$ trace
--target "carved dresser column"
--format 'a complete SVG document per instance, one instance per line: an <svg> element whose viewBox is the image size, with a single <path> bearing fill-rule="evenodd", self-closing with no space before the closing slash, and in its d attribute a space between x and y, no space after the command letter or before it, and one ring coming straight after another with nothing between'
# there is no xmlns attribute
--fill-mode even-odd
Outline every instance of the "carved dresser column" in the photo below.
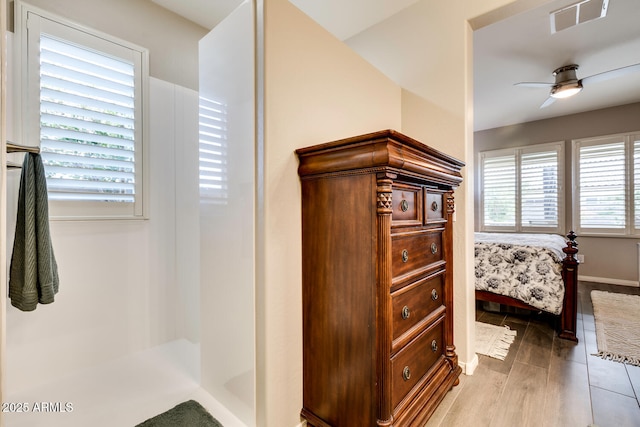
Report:
<svg viewBox="0 0 640 427"><path fill-rule="evenodd" d="M391 372L391 363L389 358L383 356L389 354L391 347L391 322L385 319L391 319L391 301L389 297L389 289L391 285L392 274L391 255L391 228L392 206L392 187L393 179L385 174L379 174L377 181L377 230L379 262L378 267L377 299L379 303L378 311L379 327L377 348L378 352L378 399L379 403L377 426L388 426L392 424L391 411L391 384L389 380Z"/></svg>

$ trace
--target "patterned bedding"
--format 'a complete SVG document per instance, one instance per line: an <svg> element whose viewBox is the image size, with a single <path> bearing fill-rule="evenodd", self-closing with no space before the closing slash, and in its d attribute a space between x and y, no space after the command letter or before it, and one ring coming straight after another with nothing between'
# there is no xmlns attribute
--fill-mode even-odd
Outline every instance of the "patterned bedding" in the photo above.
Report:
<svg viewBox="0 0 640 427"><path fill-rule="evenodd" d="M547 234L475 233L475 288L517 299L541 310L558 315L562 309L564 294L564 285L561 274L563 253L561 249L567 245L563 236Z"/></svg>

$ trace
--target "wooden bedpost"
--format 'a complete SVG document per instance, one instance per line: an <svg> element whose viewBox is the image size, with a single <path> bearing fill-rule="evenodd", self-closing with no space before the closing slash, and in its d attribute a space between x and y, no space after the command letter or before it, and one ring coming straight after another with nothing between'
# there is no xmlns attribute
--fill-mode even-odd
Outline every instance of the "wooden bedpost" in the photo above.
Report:
<svg viewBox="0 0 640 427"><path fill-rule="evenodd" d="M561 315L559 337L563 339L567 339L575 342L579 341L576 335L577 323L577 296L578 274L578 259L574 256L578 253L576 238L576 234L571 230L567 236L568 239L567 246L562 249L565 254L562 264L562 275L565 287L565 292L563 308Z"/></svg>

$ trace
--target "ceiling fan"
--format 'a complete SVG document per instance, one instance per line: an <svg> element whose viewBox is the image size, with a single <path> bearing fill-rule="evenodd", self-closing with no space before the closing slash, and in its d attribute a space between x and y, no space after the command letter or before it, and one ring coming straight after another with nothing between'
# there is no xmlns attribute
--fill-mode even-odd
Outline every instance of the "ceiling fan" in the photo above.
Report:
<svg viewBox="0 0 640 427"><path fill-rule="evenodd" d="M640 71L640 63L619 68L607 71L580 79L577 78L576 71L580 66L573 64L567 65L560 67L553 71L555 78L555 83L539 82L520 82L515 84L516 86L531 87L551 87L550 93L548 99L539 107L542 108L549 106L557 99L566 98L574 95L581 91L585 85L590 85L597 82L614 78L633 72Z"/></svg>

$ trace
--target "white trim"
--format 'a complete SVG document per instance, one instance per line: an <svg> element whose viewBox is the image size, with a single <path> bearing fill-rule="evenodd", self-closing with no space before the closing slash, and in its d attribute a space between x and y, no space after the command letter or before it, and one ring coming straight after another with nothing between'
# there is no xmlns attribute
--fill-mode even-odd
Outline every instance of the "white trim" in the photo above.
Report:
<svg viewBox="0 0 640 427"><path fill-rule="evenodd" d="M462 370L463 374L472 376L479 364L479 360L478 355L474 353L474 355L472 359L467 363L458 361L459 366L463 369Z"/></svg>
<svg viewBox="0 0 640 427"><path fill-rule="evenodd" d="M478 154L478 178L480 196L478 201L480 220L480 231L497 232L495 231L508 232L549 233L561 233L565 228L565 214L566 210L565 201L565 141L560 141L550 142L517 147L483 151ZM558 222L556 227L542 227L526 226L522 224L522 191L521 174L522 158L524 154L546 152L555 151L557 155L557 194ZM484 191L484 171L485 159L506 156L513 156L515 161L515 188L515 224L511 226L489 226L485 224L484 209L485 196Z"/></svg>
<svg viewBox="0 0 640 427"><path fill-rule="evenodd" d="M625 286L636 287L640 287L640 283L638 281L618 279L607 278L590 276L586 276L578 275L578 281L594 282L608 284Z"/></svg>
<svg viewBox="0 0 640 427"><path fill-rule="evenodd" d="M628 237L637 238L640 230L635 228L635 203L634 199L635 189L634 177L636 173L634 163L634 144L639 138L640 131L606 135L572 140L571 172L572 176L572 195L571 206L575 232L580 236L617 237ZM620 142L624 144L625 162L625 195L626 199L625 208L625 226L621 228L590 228L582 229L580 215L580 147L606 144Z"/></svg>

